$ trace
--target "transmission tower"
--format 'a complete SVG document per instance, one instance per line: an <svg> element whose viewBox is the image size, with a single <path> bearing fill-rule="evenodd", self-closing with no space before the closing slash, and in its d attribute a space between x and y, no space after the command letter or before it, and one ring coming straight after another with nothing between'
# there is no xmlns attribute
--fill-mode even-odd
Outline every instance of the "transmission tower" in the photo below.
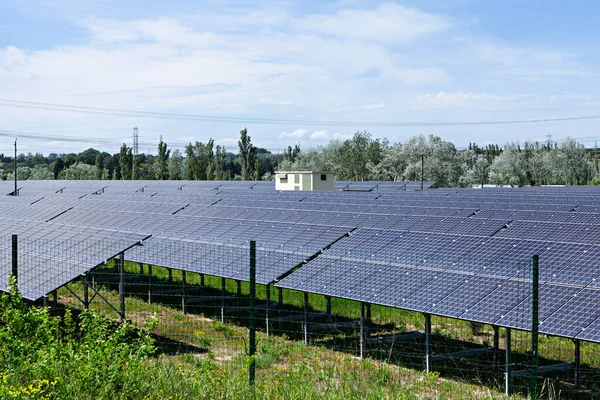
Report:
<svg viewBox="0 0 600 400"><path fill-rule="evenodd" d="M133 155L136 156L138 155L138 138L139 140L138 134L138 130L137 126L134 126L133 131Z"/></svg>

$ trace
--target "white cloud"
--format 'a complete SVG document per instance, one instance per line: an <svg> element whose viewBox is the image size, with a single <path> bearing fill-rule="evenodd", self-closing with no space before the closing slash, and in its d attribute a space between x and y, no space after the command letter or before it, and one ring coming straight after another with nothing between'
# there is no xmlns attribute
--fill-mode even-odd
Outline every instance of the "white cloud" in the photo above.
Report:
<svg viewBox="0 0 600 400"><path fill-rule="evenodd" d="M224 146L235 146L237 149L239 138L225 137L223 138L215 139L215 144L221 145Z"/></svg>
<svg viewBox="0 0 600 400"><path fill-rule="evenodd" d="M431 84L447 82L451 80L449 74L444 70L440 68L428 67L424 68L402 68L392 72L392 75L397 77L407 84L415 85L422 84Z"/></svg>
<svg viewBox="0 0 600 400"><path fill-rule="evenodd" d="M283 132L280 134L280 138L303 138L308 132L308 130L304 129L298 129L292 132Z"/></svg>
<svg viewBox="0 0 600 400"><path fill-rule="evenodd" d="M385 107L384 103L378 103L374 104L365 104L360 106L359 108L365 110L381 109Z"/></svg>
<svg viewBox="0 0 600 400"><path fill-rule="evenodd" d="M334 15L312 15L299 22L298 26L302 29L340 37L372 41L398 43L407 42L423 35L445 30L452 26L452 21L447 16L426 13L418 9L406 7L396 3L384 3L373 9L344 9L339 11Z"/></svg>
<svg viewBox="0 0 600 400"><path fill-rule="evenodd" d="M326 130L317 130L319 131L314 131L310 136L310 138L316 140L320 140L329 138L330 135L328 131Z"/></svg>

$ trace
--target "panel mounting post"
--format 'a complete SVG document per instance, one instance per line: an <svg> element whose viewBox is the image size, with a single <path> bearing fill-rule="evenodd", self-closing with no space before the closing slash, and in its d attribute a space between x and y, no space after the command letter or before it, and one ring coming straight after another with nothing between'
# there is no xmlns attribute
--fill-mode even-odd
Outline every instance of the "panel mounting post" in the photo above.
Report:
<svg viewBox="0 0 600 400"><path fill-rule="evenodd" d="M271 292L270 286L268 283L266 286L266 296L265 317L265 322L266 336L269 337L269 328L270 312Z"/></svg>
<svg viewBox="0 0 600 400"><path fill-rule="evenodd" d="M278 306L279 314L281 317L283 310L283 289L279 287L278 288Z"/></svg>
<svg viewBox="0 0 600 400"><path fill-rule="evenodd" d="M511 357L511 329L506 327L505 332L505 395L509 397L512 393L512 373L511 369L512 367L511 362L512 364Z"/></svg>
<svg viewBox="0 0 600 400"><path fill-rule="evenodd" d="M309 344L309 328L308 323L309 325L308 311L309 303L308 301L309 297L308 292L304 292L304 340L304 344L307 345Z"/></svg>
<svg viewBox="0 0 600 400"><path fill-rule="evenodd" d="M538 342L539 320L539 255L533 255L532 260L532 348L531 353L532 353L530 377L530 398L533 400L538 400L537 382L538 370Z"/></svg>
<svg viewBox="0 0 600 400"><path fill-rule="evenodd" d="M332 319L332 309L331 296L325 296L326 300L326 312L327 322L330 323Z"/></svg>
<svg viewBox="0 0 600 400"><path fill-rule="evenodd" d="M152 266L150 263L148 266L148 304L151 304L152 302Z"/></svg>
<svg viewBox="0 0 600 400"><path fill-rule="evenodd" d="M431 314L424 314L425 320L425 361L426 373L429 374L432 370L432 366L431 331Z"/></svg>
<svg viewBox="0 0 600 400"><path fill-rule="evenodd" d="M12 272L11 272L16 284L18 290L18 235L12 235Z"/></svg>
<svg viewBox="0 0 600 400"><path fill-rule="evenodd" d="M493 368L497 368L499 364L499 328L496 324L492 326L494 332L493 345Z"/></svg>
<svg viewBox="0 0 600 400"><path fill-rule="evenodd" d="M89 286L88 282L87 277L86 275L83 275L83 299L84 309L89 309L89 303L90 305L89 298Z"/></svg>
<svg viewBox="0 0 600 400"><path fill-rule="evenodd" d="M574 384L576 388L579 388L580 386L581 364L580 359L580 340L575 338L574 343L575 348L574 361Z"/></svg>
<svg viewBox="0 0 600 400"><path fill-rule="evenodd" d="M364 302L360 302L360 358L362 359L364 356L364 348L366 340L365 335L365 304Z"/></svg>
<svg viewBox="0 0 600 400"><path fill-rule="evenodd" d="M124 254L122 251L119 255L119 286L120 308L120 318L121 322L125 322L125 296L124 273Z"/></svg>
<svg viewBox="0 0 600 400"><path fill-rule="evenodd" d="M256 241L250 241L250 261L249 265L250 291L249 295L250 299L249 332L249 354L250 358L249 371L249 384L253 387L255 380L255 359L254 357L256 350L255 314L256 281Z"/></svg>
<svg viewBox="0 0 600 400"><path fill-rule="evenodd" d="M187 303L186 294L186 282L187 278L185 270L182 270L182 299L181 297L182 305L182 312L184 315L187 314L186 303Z"/></svg>
<svg viewBox="0 0 600 400"><path fill-rule="evenodd" d="M221 322L225 323L225 314L224 316L225 310L225 305L226 285L226 278L221 278Z"/></svg>

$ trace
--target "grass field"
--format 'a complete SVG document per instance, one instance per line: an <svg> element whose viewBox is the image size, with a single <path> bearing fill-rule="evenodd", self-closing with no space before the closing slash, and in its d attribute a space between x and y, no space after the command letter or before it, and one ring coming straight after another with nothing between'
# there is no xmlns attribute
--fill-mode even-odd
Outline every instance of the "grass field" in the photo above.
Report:
<svg viewBox="0 0 600 400"><path fill-rule="evenodd" d="M435 364L435 373L423 373L423 344L417 341L370 346L367 359L358 359L358 336L355 330L340 329L333 332L311 334L311 346L303 346L300 324L273 324L270 337L259 332L256 391L261 398L502 398L502 371L492 368L489 355ZM147 302L147 276L132 279L127 288L127 318L140 328L148 320L156 317L157 324L153 331L159 347L159 354L149 361L149 369L162 376L148 377L149 381L173 389L172 398L184 398L189 395L211 398L243 398L252 395L247 386L247 313L234 313L226 316L226 323L220 323L220 304L188 305L188 315L181 313L181 299L179 295L154 295L152 305ZM493 334L489 326L472 326L466 322L433 316L434 354L443 353L491 345ZM409 332L423 330L424 320L421 314L384 307L372 306L372 334ZM540 341L541 364L550 364L572 360L573 344L569 340L543 336ZM597 345L587 343L582 346L582 362L588 375L581 379L591 387L598 381L597 371L590 370L600 366ZM341 299L331 299L334 318L339 321L357 319L360 314L358 303ZM172 271L172 282L167 282L168 270L154 266L152 280L153 290L178 288L181 284L181 271ZM572 380L572 371L553 376L558 381L540 379L540 386L554 397L572 398L574 394L558 388L557 382ZM285 314L301 313L303 309L303 293L283 290ZM525 353L529 350L529 334L513 331L513 350ZM205 277L205 295L221 295L221 278ZM90 305L92 309L110 318L116 318L116 312L98 298ZM59 291L60 303L81 309L81 304L66 288ZM327 306L323 296L310 295L310 311L324 312ZM113 285L102 293L114 304L118 304L118 296ZM198 274L187 274L187 288L194 288L200 284ZM127 262L126 270L129 275L139 274L139 265ZM515 389L525 393L528 380L515 380ZM227 295L235 294L238 288L233 281L227 281ZM265 299L265 286L258 286L257 298ZM81 293L83 284L71 284L73 292ZM514 357L517 363L528 364L527 356ZM249 293L248 284L242 282L241 289L243 296ZM271 288L271 300L277 301L277 290ZM580 398L590 398L590 393L583 393ZM164 390L159 398L169 398ZM264 321L258 320L259 329ZM199 370L205 372L197 376Z"/></svg>

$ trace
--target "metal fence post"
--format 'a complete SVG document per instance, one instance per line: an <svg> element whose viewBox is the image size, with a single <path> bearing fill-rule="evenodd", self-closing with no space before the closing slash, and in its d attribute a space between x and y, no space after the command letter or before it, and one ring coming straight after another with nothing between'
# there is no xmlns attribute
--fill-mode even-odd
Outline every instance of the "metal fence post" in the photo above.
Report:
<svg viewBox="0 0 600 400"><path fill-rule="evenodd" d="M119 256L119 285L120 307L120 318L121 322L125 322L125 296L124 273L124 253L122 252Z"/></svg>
<svg viewBox="0 0 600 400"><path fill-rule="evenodd" d="M511 356L511 328L505 328L505 396L512 396L512 373L511 369L512 365Z"/></svg>
<svg viewBox="0 0 600 400"><path fill-rule="evenodd" d="M425 318L425 361L426 373L429 374L432 370L432 366L431 331L431 314L424 314Z"/></svg>
<svg viewBox="0 0 600 400"><path fill-rule="evenodd" d="M530 377L530 398L533 400L537 400L538 396L537 389L538 359L538 340L539 318L539 256L535 254L532 258L532 353Z"/></svg>
<svg viewBox="0 0 600 400"><path fill-rule="evenodd" d="M254 386L255 378L255 361L254 357L256 350L255 314L256 281L256 245L255 241L250 241L250 293L249 297L250 302L249 325L249 354L250 358L249 371L249 384Z"/></svg>
<svg viewBox="0 0 600 400"><path fill-rule="evenodd" d="M18 290L18 235L12 235L12 275L14 279Z"/></svg>

